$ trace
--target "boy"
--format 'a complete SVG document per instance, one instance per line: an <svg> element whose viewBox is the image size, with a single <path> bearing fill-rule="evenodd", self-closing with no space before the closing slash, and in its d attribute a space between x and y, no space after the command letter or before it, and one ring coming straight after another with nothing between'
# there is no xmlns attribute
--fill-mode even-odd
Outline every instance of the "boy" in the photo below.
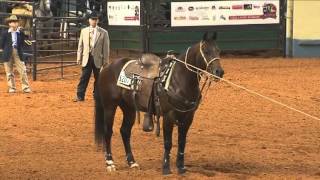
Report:
<svg viewBox="0 0 320 180"><path fill-rule="evenodd" d="M22 85L22 91L25 93L30 93L31 91L28 80L26 68L24 61L23 52L24 43L25 35L18 27L19 25L19 21L17 17L18 16L12 15L10 17L6 19L6 23L10 26L9 27L8 31L3 32L1 36L2 36L2 40L0 44L0 48L3 49L3 54L2 61L3 59L7 78L8 90L9 93L15 93L16 91L13 66L15 64L16 67L18 72L19 72Z"/></svg>

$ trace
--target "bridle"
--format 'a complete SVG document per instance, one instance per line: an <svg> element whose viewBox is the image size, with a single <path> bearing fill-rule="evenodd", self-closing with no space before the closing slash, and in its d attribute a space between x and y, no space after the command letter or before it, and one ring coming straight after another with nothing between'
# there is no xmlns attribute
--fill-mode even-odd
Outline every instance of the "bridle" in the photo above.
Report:
<svg viewBox="0 0 320 180"><path fill-rule="evenodd" d="M207 72L209 65L210 67L210 64L217 60L221 60L220 59L219 57L216 57L208 61L205 55L204 54L202 49L203 41L201 41L200 44L200 52L202 57L206 64L206 70Z"/></svg>
<svg viewBox="0 0 320 180"><path fill-rule="evenodd" d="M202 48L203 44L203 41L200 42L199 50L203 60L205 62L206 66L205 71L208 71L208 69L212 63L216 61L216 60L220 60L219 56L214 58L209 60L209 62L203 52ZM197 74L201 76L200 72L198 71L200 70L195 70L190 67L189 66L188 61L187 63L189 51L191 47L187 47L189 48L187 49L184 61L185 66L188 70ZM174 59L176 59L175 57Z"/></svg>

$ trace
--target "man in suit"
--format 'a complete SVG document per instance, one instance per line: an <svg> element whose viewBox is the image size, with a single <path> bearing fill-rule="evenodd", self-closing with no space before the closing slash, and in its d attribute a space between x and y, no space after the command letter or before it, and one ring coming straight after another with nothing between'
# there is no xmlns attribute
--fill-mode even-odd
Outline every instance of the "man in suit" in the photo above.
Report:
<svg viewBox="0 0 320 180"><path fill-rule="evenodd" d="M102 65L109 62L109 53L110 55L109 44L110 44L108 32L102 28L97 25L99 21L98 15L94 12L89 15L89 22L90 26L85 28L81 30L78 47L77 58L77 63L82 65L82 74L77 89L77 96L74 100L75 102L84 101L85 97L85 94L92 71L95 79L94 85L94 89L95 89L97 81Z"/></svg>
<svg viewBox="0 0 320 180"><path fill-rule="evenodd" d="M18 29L19 21L17 17L18 16L13 15L6 19L6 21L9 26L8 30L3 32L2 35L2 40L0 43L0 48L3 49L3 55L2 60L4 61L4 65L7 79L8 88L8 92L11 93L15 93L16 91L16 87L15 83L13 65L15 64L16 67L18 72L19 72L22 85L22 91L25 93L30 93L31 91L28 80L26 68L24 60L23 52L25 36L24 32L19 28Z"/></svg>

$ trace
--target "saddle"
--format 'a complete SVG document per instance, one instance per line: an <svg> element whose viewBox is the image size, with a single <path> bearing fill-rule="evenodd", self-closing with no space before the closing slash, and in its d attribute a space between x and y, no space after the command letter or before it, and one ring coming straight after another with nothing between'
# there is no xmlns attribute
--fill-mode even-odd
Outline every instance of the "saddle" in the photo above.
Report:
<svg viewBox="0 0 320 180"><path fill-rule="evenodd" d="M134 91L134 99L136 103L138 109L142 111L149 112L151 107L150 108L152 94L155 80L159 77L160 71L160 67L161 59L157 56L153 54L143 54L140 59L136 60L132 60L126 63L120 73L118 80L117 85L123 88Z"/></svg>
<svg viewBox="0 0 320 180"><path fill-rule="evenodd" d="M124 70L126 74L134 74L139 76L143 78L153 79L157 77L159 77L159 68L161 59L157 56L153 54L143 54L141 58L133 63L128 64Z"/></svg>

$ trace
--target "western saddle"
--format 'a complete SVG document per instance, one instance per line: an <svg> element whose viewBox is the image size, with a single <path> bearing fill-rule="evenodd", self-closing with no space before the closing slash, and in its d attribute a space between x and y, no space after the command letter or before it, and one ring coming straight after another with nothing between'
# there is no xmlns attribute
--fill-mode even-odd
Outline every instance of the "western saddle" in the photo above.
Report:
<svg viewBox="0 0 320 180"><path fill-rule="evenodd" d="M132 63L128 64L127 66L124 70L126 74L134 74L139 76L143 78L152 79L159 77L159 68L161 60L159 57L153 54L143 54L141 58Z"/></svg>
<svg viewBox="0 0 320 180"><path fill-rule="evenodd" d="M161 59L157 56L153 54L143 54L140 59L136 60L132 60L128 62L127 63L123 68L122 70L125 74L126 77L131 79L131 81L130 90L131 90L135 91L134 96L134 98L137 108L142 111L148 112L152 111L152 105L151 107L152 99L152 94L155 80L159 77L160 71L160 67Z"/></svg>

